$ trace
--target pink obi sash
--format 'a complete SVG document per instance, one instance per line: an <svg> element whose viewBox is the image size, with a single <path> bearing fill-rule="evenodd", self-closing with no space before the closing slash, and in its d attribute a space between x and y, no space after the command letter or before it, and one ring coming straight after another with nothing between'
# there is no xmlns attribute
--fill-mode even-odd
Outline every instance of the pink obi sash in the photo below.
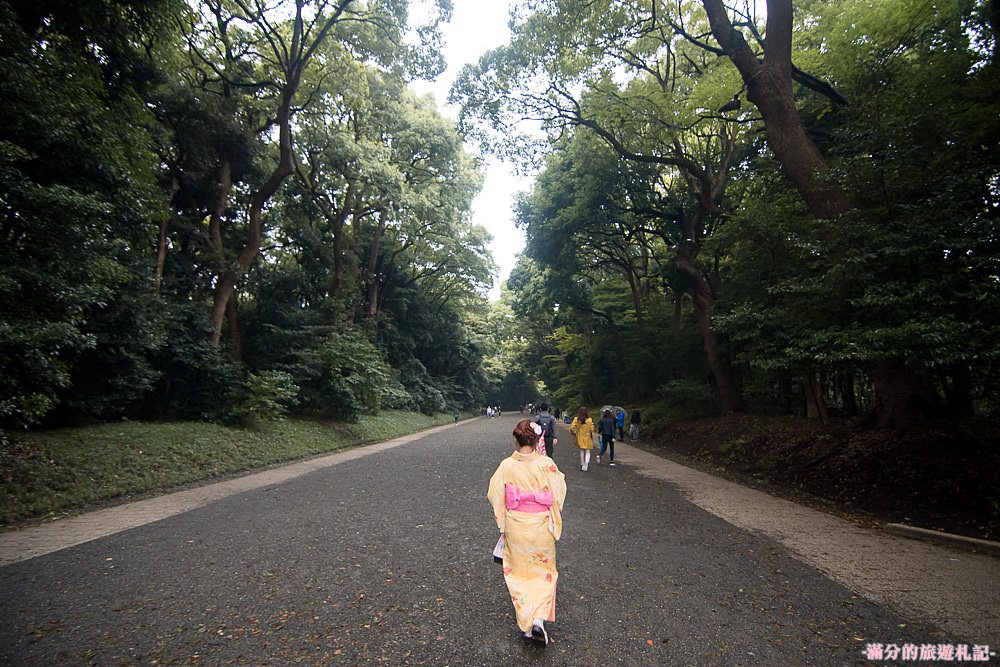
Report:
<svg viewBox="0 0 1000 667"><path fill-rule="evenodd" d="M548 512L553 503L553 499L551 490L540 491L536 492L521 490L509 483L506 487L506 508L509 510L532 513Z"/></svg>

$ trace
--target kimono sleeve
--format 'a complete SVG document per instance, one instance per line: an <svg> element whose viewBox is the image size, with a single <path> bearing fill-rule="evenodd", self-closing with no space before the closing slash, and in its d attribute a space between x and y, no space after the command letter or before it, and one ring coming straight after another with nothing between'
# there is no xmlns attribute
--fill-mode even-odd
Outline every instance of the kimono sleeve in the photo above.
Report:
<svg viewBox="0 0 1000 667"><path fill-rule="evenodd" d="M487 497L493 509L496 522L500 532L505 532L506 504L506 488L505 479L503 473L503 462L501 464L490 479L487 495Z"/></svg>
<svg viewBox="0 0 1000 667"><path fill-rule="evenodd" d="M553 497L553 504L550 510L550 524L549 529L556 540L561 539L562 527L562 513L567 491L567 486L565 480L565 475L557 467L551 459L546 459L550 465L546 472L546 476L549 488Z"/></svg>
<svg viewBox="0 0 1000 667"><path fill-rule="evenodd" d="M567 487L565 479L565 474L560 471L553 462L548 472L548 479L549 487L553 495L554 506L561 512L564 504L567 491Z"/></svg>

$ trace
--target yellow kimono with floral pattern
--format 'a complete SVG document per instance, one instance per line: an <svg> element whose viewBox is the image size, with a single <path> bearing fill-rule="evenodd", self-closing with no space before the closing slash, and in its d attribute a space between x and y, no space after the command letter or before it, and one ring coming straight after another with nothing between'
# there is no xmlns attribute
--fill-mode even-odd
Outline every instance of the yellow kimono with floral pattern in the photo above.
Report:
<svg viewBox="0 0 1000 667"><path fill-rule="evenodd" d="M524 454L516 451L502 462L490 480L487 496L493 508L497 526L506 538L503 553L503 573L514 607L518 625L523 632L530 632L535 618L554 622L557 577L555 542L561 537L562 525L561 513L566 494L565 477L551 458L534 453ZM537 491L552 490L553 504L549 511L532 513L506 509L506 487L507 483L525 491Z"/></svg>

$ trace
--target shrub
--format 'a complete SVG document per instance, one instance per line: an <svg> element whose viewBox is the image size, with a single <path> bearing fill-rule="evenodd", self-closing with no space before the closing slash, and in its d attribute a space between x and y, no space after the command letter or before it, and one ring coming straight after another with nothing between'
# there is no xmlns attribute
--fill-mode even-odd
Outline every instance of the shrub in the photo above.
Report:
<svg viewBox="0 0 1000 667"><path fill-rule="evenodd" d="M660 387L661 402L670 412L673 419L678 419L707 416L715 414L716 410L715 401L710 389L706 383L687 379L670 381Z"/></svg>
<svg viewBox="0 0 1000 667"><path fill-rule="evenodd" d="M675 412L668 404L660 402L646 407L642 412L642 429L654 432L665 427L668 424L676 419Z"/></svg>
<svg viewBox="0 0 1000 667"><path fill-rule="evenodd" d="M169 307L165 313L166 345L157 352L153 364L163 373L148 396L141 417L146 418L186 419L210 421L225 421L232 414L242 381L245 377L245 366L233 360L227 350L212 346L208 340L211 329L204 307L194 304Z"/></svg>
<svg viewBox="0 0 1000 667"><path fill-rule="evenodd" d="M241 385L236 404L230 416L233 421L245 426L255 426L264 422L280 420L295 403L299 388L289 373L281 371L265 371L258 373L250 373Z"/></svg>
<svg viewBox="0 0 1000 667"><path fill-rule="evenodd" d="M421 362L416 359L411 359L401 370L401 383L408 393L410 405L406 406L414 408L425 414L433 414L446 411L448 404L443 391L438 387Z"/></svg>
<svg viewBox="0 0 1000 667"><path fill-rule="evenodd" d="M347 326L318 341L311 346L295 353L293 362L287 368L301 388L302 405L307 412L322 416L355 421L364 412L374 412L383 408L405 407L410 401L410 396L397 378L395 372L385 361L380 350L357 328Z"/></svg>

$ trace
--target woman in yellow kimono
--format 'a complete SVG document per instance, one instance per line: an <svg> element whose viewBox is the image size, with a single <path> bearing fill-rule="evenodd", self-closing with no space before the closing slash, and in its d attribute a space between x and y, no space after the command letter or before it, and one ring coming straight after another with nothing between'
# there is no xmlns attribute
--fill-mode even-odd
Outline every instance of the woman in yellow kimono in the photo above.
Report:
<svg viewBox="0 0 1000 667"><path fill-rule="evenodd" d="M561 537L562 523L561 513L566 493L565 477L551 458L538 454L535 449L541 434L541 427L530 420L524 419L518 422L513 432L513 454L502 461L490 481L487 496L492 506L497 524L503 538L503 573L514 607L518 626L525 637L545 647L549 641L544 621L554 621L557 578L555 541Z"/></svg>
<svg viewBox="0 0 1000 667"><path fill-rule="evenodd" d="M570 426L570 430L576 439L576 444L580 451L580 461L582 470L587 472L591 456L591 451L593 448L593 441L594 425L592 420L588 415L586 407L582 406L579 409L578 414L573 420Z"/></svg>

